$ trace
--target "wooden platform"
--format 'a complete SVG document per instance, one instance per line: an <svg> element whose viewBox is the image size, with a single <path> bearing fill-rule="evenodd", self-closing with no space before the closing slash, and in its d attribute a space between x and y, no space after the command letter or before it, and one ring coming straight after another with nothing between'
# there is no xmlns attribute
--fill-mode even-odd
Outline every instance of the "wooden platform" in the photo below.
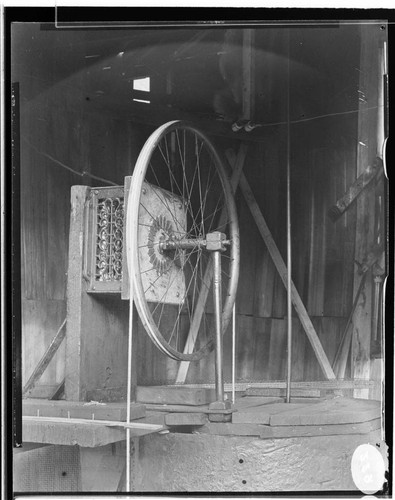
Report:
<svg viewBox="0 0 395 500"><path fill-rule="evenodd" d="M215 435L252 436L263 438L303 436L313 436L359 434L366 434L381 427L381 407L379 402L375 401L336 397L324 400L317 398L313 399L309 398L298 398L296 403L285 403L283 398L267 397L240 397L232 407L232 423L209 423L208 416L210 411L207 405L196 406L192 409L182 405L146 405L152 415L156 415L156 421L168 426L171 430L176 431L178 426L191 426L191 432L198 433L206 433Z"/></svg>
<svg viewBox="0 0 395 500"><path fill-rule="evenodd" d="M33 399L24 399L22 403L23 418L22 423L22 437L24 443L35 443L65 445L78 445L82 447L97 447L125 440L127 426L130 430L131 437L136 437L160 431L164 429L163 425L144 421L146 410L144 405L135 403L130 405L130 424L126 424L127 410L126 403L108 403L64 401L53 401Z"/></svg>
<svg viewBox="0 0 395 500"><path fill-rule="evenodd" d="M231 423L214 423L209 421L211 410L208 404L196 404L206 394L199 392L177 390L188 395L188 404L148 404L132 403L130 411L131 423L126 426L126 405L121 403L90 403L63 401L23 400L23 442L58 444L77 444L83 447L96 447L125 439L125 427L130 427L131 436L136 437L169 429L172 433L186 427L188 432L227 436L255 436L263 439L297 437L366 434L381 428L381 404L377 401L336 397L328 399L303 397L293 398L290 403L285 403L282 397L248 396L238 397L234 405L226 413L231 415ZM165 401L174 401L176 397L173 391L165 391L161 398ZM153 391L155 400L157 394L156 387Z"/></svg>

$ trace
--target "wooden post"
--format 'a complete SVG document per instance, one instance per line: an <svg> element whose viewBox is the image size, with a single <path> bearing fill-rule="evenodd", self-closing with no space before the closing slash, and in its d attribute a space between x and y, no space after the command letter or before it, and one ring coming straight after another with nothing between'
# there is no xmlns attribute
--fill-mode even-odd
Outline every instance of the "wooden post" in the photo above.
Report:
<svg viewBox="0 0 395 500"><path fill-rule="evenodd" d="M128 302L120 300L120 294L96 294L88 293L89 283L83 272L84 266L85 221L86 201L91 189L85 186L73 186L71 190L71 212L69 246L69 261L67 281L67 314L66 337L65 394L67 400L77 401L92 400L117 401L124 400L126 393L126 379L128 327Z"/></svg>
<svg viewBox="0 0 395 500"><path fill-rule="evenodd" d="M378 88L382 82L380 54L379 50L384 38L379 24L360 24L361 36L359 96L358 142L356 179L364 172L368 165L372 165L377 154L378 146L378 113L377 108L379 97ZM353 378L369 380L370 376L370 357L372 302L373 282L371 272L369 269L366 281L357 304L353 324L351 372ZM355 243L355 258L356 262L362 262L369 253L374 243L375 203L375 192L371 189L363 191L356 201L357 221ZM368 398L368 389L354 389L354 397ZM354 289L357 290L359 283L359 276L355 276Z"/></svg>

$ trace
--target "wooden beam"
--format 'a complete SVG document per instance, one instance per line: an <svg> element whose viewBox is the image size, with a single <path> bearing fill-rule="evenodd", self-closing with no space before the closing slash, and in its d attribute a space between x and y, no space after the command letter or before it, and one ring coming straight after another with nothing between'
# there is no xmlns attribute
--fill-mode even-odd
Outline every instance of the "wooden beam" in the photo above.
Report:
<svg viewBox="0 0 395 500"><path fill-rule="evenodd" d="M382 161L380 158L375 158L373 165L366 168L348 189L346 193L328 210L328 215L334 223L343 213L344 213L379 173L382 174L384 173Z"/></svg>
<svg viewBox="0 0 395 500"><path fill-rule="evenodd" d="M266 245L277 270L284 285L287 289L287 270L286 266L263 216L259 206L243 172L240 177L240 187L249 208L255 221L259 231ZM327 379L334 379L336 378L316 332L300 296L293 282L292 281L291 288L292 302L311 344L321 368Z"/></svg>
<svg viewBox="0 0 395 500"><path fill-rule="evenodd" d="M62 323L47 349L29 379L25 385L23 389L23 396L24 396L31 391L46 369L53 358L59 347L65 337L66 333L65 329L66 323L66 318Z"/></svg>
<svg viewBox="0 0 395 500"><path fill-rule="evenodd" d="M161 425L137 422L131 422L107 420L99 420L79 418L48 417L27 416L23 416L23 421L26 422L49 423L71 425L79 425L87 427L94 426L115 427L123 429L129 428L132 429L155 432L159 431L163 429Z"/></svg>
<svg viewBox="0 0 395 500"><path fill-rule="evenodd" d="M182 386L177 387L159 386L137 386L137 401L143 403L195 405L201 405L210 403L215 400L215 391L211 389L197 388L186 388Z"/></svg>
<svg viewBox="0 0 395 500"><path fill-rule="evenodd" d="M170 413L168 412L183 413L194 413L217 414L218 410L209 409L208 405L204 405L192 406L177 404L172 405L168 404L164 404L160 405L156 404L150 404L148 403L144 405L148 411L163 412ZM220 413L230 414L236 410L230 409L228 410L224 410Z"/></svg>
<svg viewBox="0 0 395 500"><path fill-rule="evenodd" d="M199 295L194 316L185 346L184 353L191 353L194 347L202 316L209 291L209 287L205 286L202 290ZM240 146L234 165L233 173L231 179L231 183L232 191L235 192L240 178L248 148L243 142ZM189 361L181 361L178 371L176 381L177 384L181 384L185 382L190 363ZM210 260L205 271L203 282L206 283L211 283L213 275L213 268L212 261ZM218 226L221 226L225 224L227 215L225 210L222 210L219 221Z"/></svg>
<svg viewBox="0 0 395 500"><path fill-rule="evenodd" d="M291 382L291 387L299 389L321 389L325 390L338 389L359 389L374 387L378 382L362 379L342 380L332 379L331 380ZM275 381L236 383L235 388L237 392L247 393L252 395L252 389L259 388L286 388L286 381L282 380ZM208 384L186 384L182 387L199 388L214 388L214 384L206 383ZM231 393L232 388L232 384L228 383L225 383L225 392ZM166 387L179 387L174 385Z"/></svg>
<svg viewBox="0 0 395 500"><path fill-rule="evenodd" d="M286 388L272 388L249 388L246 392L247 396L263 396L282 397L286 397ZM320 398L321 394L320 389L306 388L292 388L292 397L299 397Z"/></svg>
<svg viewBox="0 0 395 500"><path fill-rule="evenodd" d="M125 440L125 430L127 426L131 429L131 433L133 437L141 436L153 433L159 432L165 428L161 425L134 423L126 424L126 422L102 421L76 419L24 416L22 420L24 442L44 443L48 444L69 445L78 445L82 447L96 447Z"/></svg>
<svg viewBox="0 0 395 500"><path fill-rule="evenodd" d="M34 399L24 399L22 405L23 416L31 416L73 418L80 418L100 420L126 421L127 408L125 403L88 403L72 401L46 401ZM131 420L133 420L145 417L145 405L133 403L130 407Z"/></svg>
<svg viewBox="0 0 395 500"><path fill-rule="evenodd" d="M168 426L200 426L208 423L208 416L204 413L170 413L165 416L165 424Z"/></svg>

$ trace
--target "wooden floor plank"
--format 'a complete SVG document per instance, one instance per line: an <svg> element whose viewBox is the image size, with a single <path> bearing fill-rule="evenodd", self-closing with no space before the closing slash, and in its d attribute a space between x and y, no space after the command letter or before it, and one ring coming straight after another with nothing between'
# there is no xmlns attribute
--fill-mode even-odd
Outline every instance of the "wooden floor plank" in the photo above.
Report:
<svg viewBox="0 0 395 500"><path fill-rule="evenodd" d="M195 406L181 405L170 405L166 404L160 405L154 404L150 404L146 403L146 409L151 411L171 413L171 412L180 413L203 413L207 414L212 413L218 413L218 410L214 410L210 409L208 405L199 405ZM232 413L236 410L232 409L228 409L230 410L224 410L220 413Z"/></svg>
<svg viewBox="0 0 395 500"><path fill-rule="evenodd" d="M264 424L269 425L271 417L280 413L298 410L303 408L313 406L308 404L288 403L280 402L282 403L277 403L247 408L238 411L232 415L232 423L245 424Z"/></svg>
<svg viewBox="0 0 395 500"><path fill-rule="evenodd" d="M335 435L344 436L358 434L367 434L381 428L381 419L375 419L370 421L353 424L316 425L301 425L279 426L261 425L261 438L280 438L303 437L326 436Z"/></svg>
<svg viewBox="0 0 395 500"><path fill-rule="evenodd" d="M250 396L252 397L245 397L237 398L234 403L233 408L240 410L246 408L257 406L261 406L263 405L283 402L283 398L279 397L256 397Z"/></svg>
<svg viewBox="0 0 395 500"><path fill-rule="evenodd" d="M372 420L380 417L381 410L379 402L375 401L344 398L333 398L335 399L326 400L320 403L272 415L270 419L270 425L276 426L281 425L309 425L352 424Z"/></svg>
<svg viewBox="0 0 395 500"><path fill-rule="evenodd" d="M228 436L255 436L260 437L262 431L260 425L252 424L245 424L223 423L211 423L204 425L197 430L192 433L196 434L200 433L207 434L219 435Z"/></svg>

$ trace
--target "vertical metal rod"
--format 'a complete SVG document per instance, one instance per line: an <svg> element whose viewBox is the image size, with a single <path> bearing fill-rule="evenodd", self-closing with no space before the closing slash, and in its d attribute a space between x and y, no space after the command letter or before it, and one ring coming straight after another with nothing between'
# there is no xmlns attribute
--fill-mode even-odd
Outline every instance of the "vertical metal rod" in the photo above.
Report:
<svg viewBox="0 0 395 500"><path fill-rule="evenodd" d="M290 31L288 28L288 54L287 71L288 77L287 86L287 374L286 397L286 403L290 402L291 375L292 355L292 306L291 283L291 275L292 271L291 266L291 205L290 178Z"/></svg>
<svg viewBox="0 0 395 500"><path fill-rule="evenodd" d="M221 263L221 251L213 251L214 269L213 288L214 286L214 302L215 324L215 372L216 394L217 401L224 401L223 365L222 352L222 308Z"/></svg>
<svg viewBox="0 0 395 500"><path fill-rule="evenodd" d="M126 422L130 424L131 412L131 390L132 368L132 340L133 326L134 292L132 279L132 275L130 273L130 286L129 309L128 341L128 353L127 376L127 409ZM131 462L131 430L128 426L126 429L126 492L130 492L131 488L130 466Z"/></svg>
<svg viewBox="0 0 395 500"><path fill-rule="evenodd" d="M236 356L236 304L235 302L233 306L232 317L232 402L234 405L235 401L235 388Z"/></svg>

